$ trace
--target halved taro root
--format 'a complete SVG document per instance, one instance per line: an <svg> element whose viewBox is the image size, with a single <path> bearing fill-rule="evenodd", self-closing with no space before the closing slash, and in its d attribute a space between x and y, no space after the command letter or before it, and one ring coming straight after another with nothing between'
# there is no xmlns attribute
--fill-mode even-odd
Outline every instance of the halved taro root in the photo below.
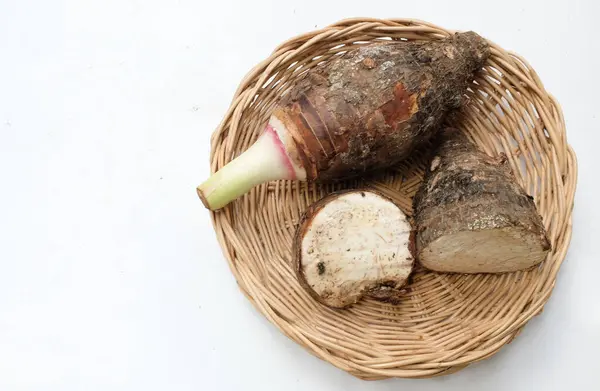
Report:
<svg viewBox="0 0 600 391"><path fill-rule="evenodd" d="M366 294L379 300L396 301L412 270L413 265L411 225L402 211L390 198L372 190L348 190L331 194L309 207L297 229L294 241L294 267L301 285L318 301L330 307L343 308L355 303Z"/></svg>
<svg viewBox="0 0 600 391"><path fill-rule="evenodd" d="M517 182L504 156L491 157L481 151L458 130L449 128L443 131L438 140L439 144L420 188L414 198L414 215L416 231L416 255L423 266L432 270L443 272L474 273L496 273L522 270L537 265L545 259L550 249L550 244L541 218L532 199Z"/></svg>

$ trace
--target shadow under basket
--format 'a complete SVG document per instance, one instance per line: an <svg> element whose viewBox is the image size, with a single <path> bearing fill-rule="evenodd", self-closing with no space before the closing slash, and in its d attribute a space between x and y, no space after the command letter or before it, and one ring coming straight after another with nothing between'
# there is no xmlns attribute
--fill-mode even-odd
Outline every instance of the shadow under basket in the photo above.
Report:
<svg viewBox="0 0 600 391"><path fill-rule="evenodd" d="M552 250L545 261L534 269L514 273L469 275L436 273L417 267L400 303L396 306L365 298L349 309L334 310L317 303L300 286L291 267L293 234L303 213L309 205L332 191L370 185L396 200L410 217L412 198L422 179L427 151L419 151L399 166L371 178L326 185L288 181L271 182L258 187L212 216L218 239L241 290L255 307L285 334L316 356L360 378L373 380L391 377L424 378L455 372L476 361L488 358L513 339L530 319L541 312L551 293L571 237L571 215L577 176L576 158L566 139L564 120L559 104L544 88L536 73L524 59L491 43L491 56L466 94L464 108L450 119L450 124L463 130L489 155L505 152L516 178L534 198L552 244ZM222 122L211 138L211 170L215 171L247 149L261 133L276 102L303 72L356 46L379 40L436 40L455 33L422 21L397 19L361 19L346 20L288 40L275 49L272 55L253 68L242 81Z"/></svg>

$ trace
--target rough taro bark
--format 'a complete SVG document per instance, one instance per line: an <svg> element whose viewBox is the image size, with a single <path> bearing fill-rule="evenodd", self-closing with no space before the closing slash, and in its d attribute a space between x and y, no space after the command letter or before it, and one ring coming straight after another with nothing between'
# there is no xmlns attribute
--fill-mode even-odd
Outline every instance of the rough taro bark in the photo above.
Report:
<svg viewBox="0 0 600 391"><path fill-rule="evenodd" d="M416 248L417 256L431 243L440 237L463 231L476 231L509 228L523 229L524 235L531 235L539 240L542 250L550 250L550 245L541 218L537 211L533 200L516 181L504 155L494 158L481 151L459 131L455 129L445 129L440 136L439 145L425 175L424 181L413 200L414 218L416 229Z"/></svg>
<svg viewBox="0 0 600 391"><path fill-rule="evenodd" d="M444 40L421 42L394 42L373 44L352 50L335 60L308 72L292 89L280 103L274 114L286 125L297 145L299 158L307 173L307 179L329 180L346 178L359 175L366 171L388 167L406 158L414 148L431 137L440 126L447 111L458 107L475 71L481 68L489 55L488 44L473 31L454 35Z"/></svg>

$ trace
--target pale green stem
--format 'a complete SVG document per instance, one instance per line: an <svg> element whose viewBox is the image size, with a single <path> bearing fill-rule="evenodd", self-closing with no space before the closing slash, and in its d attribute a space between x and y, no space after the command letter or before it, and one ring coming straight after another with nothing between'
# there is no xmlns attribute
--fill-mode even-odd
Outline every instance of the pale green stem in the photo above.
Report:
<svg viewBox="0 0 600 391"><path fill-rule="evenodd" d="M267 132L262 135L249 149L226 165L198 187L197 192L202 201L207 208L213 210L219 209L246 193L259 184L269 181L280 179L292 179L293 170L291 174L286 162L287 157L282 149L281 145L277 144L275 137Z"/></svg>

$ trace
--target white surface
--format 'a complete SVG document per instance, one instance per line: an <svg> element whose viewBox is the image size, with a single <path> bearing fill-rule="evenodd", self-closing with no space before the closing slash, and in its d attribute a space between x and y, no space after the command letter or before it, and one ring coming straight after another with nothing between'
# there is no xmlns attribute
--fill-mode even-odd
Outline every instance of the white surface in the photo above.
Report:
<svg viewBox="0 0 600 391"><path fill-rule="evenodd" d="M361 296L375 288L384 296L394 292L388 290L390 285L380 290L382 281L391 282L394 288L400 288L405 285L413 267L413 258L409 248L411 226L406 216L399 207L388 199L371 192L355 191L339 195L325 203L311 217L304 222L303 235L299 261L305 281L324 303L333 307L342 307L355 303Z"/></svg>
<svg viewBox="0 0 600 391"><path fill-rule="evenodd" d="M323 1L161 1L0 1L0 337L0 390L363 390L538 390L590 390L598 385L600 330L598 238L600 216L598 175L599 113L598 2L592 1L541 2L381 1L345 1L335 6ZM492 359L476 364L457 374L431 380L392 380L374 383L357 380L310 355L282 335L253 309L238 290L220 251L207 215L193 189L208 172L209 133L217 126L241 77L284 39L348 16L415 17L456 29L472 29L529 59L549 89L563 105L570 141L579 156L580 169L572 243L552 297L542 315L532 320L521 335Z"/></svg>

